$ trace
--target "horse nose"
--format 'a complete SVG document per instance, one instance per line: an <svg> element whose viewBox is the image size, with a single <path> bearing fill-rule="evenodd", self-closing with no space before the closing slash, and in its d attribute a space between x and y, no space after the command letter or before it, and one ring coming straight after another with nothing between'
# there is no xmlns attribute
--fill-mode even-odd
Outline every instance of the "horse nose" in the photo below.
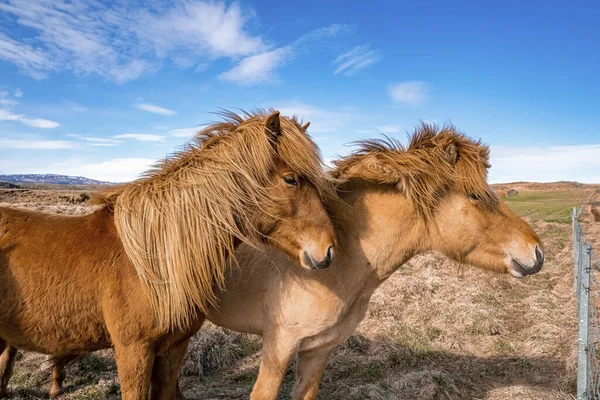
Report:
<svg viewBox="0 0 600 400"><path fill-rule="evenodd" d="M537 246L536 244L535 249L536 260L532 268L528 270L528 274L534 274L538 272L539 272L543 265L544 261L544 256L543 251L539 248L538 244Z"/></svg>
<svg viewBox="0 0 600 400"><path fill-rule="evenodd" d="M303 252L304 263L308 266L313 269L323 269L328 268L331 264L333 260L334 256L334 251L332 245L330 245L327 250L324 258L319 261L313 257L306 251Z"/></svg>

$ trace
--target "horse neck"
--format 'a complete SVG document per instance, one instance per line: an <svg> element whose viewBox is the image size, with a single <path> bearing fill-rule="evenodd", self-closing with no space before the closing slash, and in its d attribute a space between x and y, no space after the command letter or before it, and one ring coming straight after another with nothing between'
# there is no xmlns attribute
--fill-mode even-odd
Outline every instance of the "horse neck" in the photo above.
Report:
<svg viewBox="0 0 600 400"><path fill-rule="evenodd" d="M349 290L373 291L398 268L416 254L427 250L428 237L423 220L406 199L396 188L380 185L361 183L350 191L344 193L340 196L348 206L346 209L340 208L337 219L337 230L340 234L340 257L339 264L344 274L341 284Z"/></svg>

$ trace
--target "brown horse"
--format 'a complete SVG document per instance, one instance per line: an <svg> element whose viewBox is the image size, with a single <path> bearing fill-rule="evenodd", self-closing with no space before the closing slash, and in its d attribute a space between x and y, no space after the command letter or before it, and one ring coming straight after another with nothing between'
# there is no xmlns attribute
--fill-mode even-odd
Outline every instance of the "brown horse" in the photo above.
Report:
<svg viewBox="0 0 600 400"><path fill-rule="evenodd" d="M226 121L206 128L189 148L158 165L144 177L104 197L100 208L91 214L77 217L52 216L30 211L0 208L0 352L0 395L6 395L6 386L14 363L15 347L57 356L79 354L114 346L123 399L146 400L152 379L152 398L168 399L175 397L175 381L189 338L201 327L205 313L215 302L215 291L223 287L227 258L242 241L255 249L263 243L269 243L283 250L295 261L310 269L326 268L331 263L335 238L332 224L322 202L334 195L333 179L324 172L318 149L295 119L280 118L279 113L256 112L243 117L225 112Z"/></svg>
<svg viewBox="0 0 600 400"><path fill-rule="evenodd" d="M372 293L397 269L415 255L432 250L436 250L457 261L521 278L539 272L543 263L542 243L532 228L500 201L486 182L489 151L487 147L462 135L449 125L439 130L424 124L414 134L407 149L395 142L373 141L360 142L360 151L336 162L335 176L343 181L339 190L345 205L335 208L332 215L339 238L339 250L336 260L328 270L310 275L287 267L288 261L277 251L258 253L243 245L235 253L242 267L231 271L226 283L227 291L219 294L219 309L208 311L207 318L216 324L238 331L263 335L263 344L260 371L252 393L252 399L276 399L282 379L292 358L297 355L296 383L292 393L292 399L316 399L320 379L334 346L345 341L364 318ZM277 274L265 275L274 265L279 266ZM253 293L243 301L239 301L239 293Z"/></svg>
<svg viewBox="0 0 600 400"><path fill-rule="evenodd" d="M258 379L252 393L252 399L276 399L281 381L292 358L297 355L296 383L292 395L293 399L316 399L320 378L334 346L345 341L363 319L373 292L400 266L419 253L436 250L457 261L519 277L537 273L543 265L542 244L533 230L500 201L486 182L489 148L455 131L451 126L438 130L425 124L416 131L407 149L395 142L363 141L359 151L337 162L334 175L343 181L338 188L343 201L331 210L339 239L337 258L329 269L309 274L291 266L285 255L278 251L258 252L243 244L236 250L236 258L241 268L232 268L226 280L227 290L217 294L219 307L208 311L207 318L217 324L234 330L263 336L262 360ZM69 357L56 360L54 385L58 387L64 378L63 364L69 361Z"/></svg>

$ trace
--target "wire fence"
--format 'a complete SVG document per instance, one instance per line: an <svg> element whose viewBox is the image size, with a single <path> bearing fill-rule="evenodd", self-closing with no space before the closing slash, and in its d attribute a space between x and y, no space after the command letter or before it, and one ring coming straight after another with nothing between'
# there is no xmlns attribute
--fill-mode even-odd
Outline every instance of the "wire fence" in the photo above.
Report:
<svg viewBox="0 0 600 400"><path fill-rule="evenodd" d="M579 222L579 217L583 209L583 205L578 209L574 208L572 213L573 233L574 271L574 291L578 301L578 349L577 400L585 400L600 399L600 322L598 318L600 313L600 263L592 248L591 244Z"/></svg>

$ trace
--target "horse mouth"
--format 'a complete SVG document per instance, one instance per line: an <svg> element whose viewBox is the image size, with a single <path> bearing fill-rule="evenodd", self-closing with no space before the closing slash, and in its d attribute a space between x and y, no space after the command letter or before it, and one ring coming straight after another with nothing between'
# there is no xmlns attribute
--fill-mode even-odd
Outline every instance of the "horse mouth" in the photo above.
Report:
<svg viewBox="0 0 600 400"><path fill-rule="evenodd" d="M518 278L522 278L528 275L528 273L527 269L522 266L519 262L513 259L511 263L511 267L512 267L509 272L514 276Z"/></svg>

